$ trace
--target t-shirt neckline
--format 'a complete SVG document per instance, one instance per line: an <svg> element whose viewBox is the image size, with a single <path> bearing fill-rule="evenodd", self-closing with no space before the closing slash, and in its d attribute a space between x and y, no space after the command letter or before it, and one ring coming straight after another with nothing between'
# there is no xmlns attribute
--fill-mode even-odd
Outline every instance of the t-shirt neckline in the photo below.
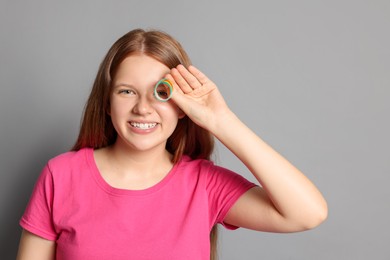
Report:
<svg viewBox="0 0 390 260"><path fill-rule="evenodd" d="M167 185L176 173L179 166L182 160L174 164L172 168L166 176L160 181L154 185L148 188L139 190L135 190L116 188L107 183L102 176L97 166L94 156L94 148L86 148L85 151L86 159L90 168L92 176L100 188L106 192L112 195L125 196L142 196L152 194L158 191Z"/></svg>

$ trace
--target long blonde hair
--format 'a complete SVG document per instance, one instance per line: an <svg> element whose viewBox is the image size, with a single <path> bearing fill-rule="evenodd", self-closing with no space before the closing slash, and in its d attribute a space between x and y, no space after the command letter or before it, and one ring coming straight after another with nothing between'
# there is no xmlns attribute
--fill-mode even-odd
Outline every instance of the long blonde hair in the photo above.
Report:
<svg viewBox="0 0 390 260"><path fill-rule="evenodd" d="M78 139L71 150L77 150L87 147L97 149L111 145L115 142L117 135L110 118L108 114L110 104L109 101L112 84L112 80L121 62L127 57L134 54L145 54L159 61L168 67L173 68L181 64L187 67L191 65L191 61L179 42L166 33L155 30L146 31L141 29L137 29L129 32L117 40L112 46L101 63L85 108ZM176 128L172 135L167 140L166 148L173 156L173 163L178 162L184 154L189 156L194 159L200 158L209 160L214 148L214 140L210 133L192 122L188 117L180 119ZM217 259L217 225L212 228L210 235L210 259Z"/></svg>

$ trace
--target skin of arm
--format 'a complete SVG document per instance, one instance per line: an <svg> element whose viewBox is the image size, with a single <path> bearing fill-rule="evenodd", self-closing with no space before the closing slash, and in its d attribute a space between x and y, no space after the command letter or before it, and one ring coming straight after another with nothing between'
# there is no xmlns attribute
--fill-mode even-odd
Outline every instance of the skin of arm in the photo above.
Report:
<svg viewBox="0 0 390 260"><path fill-rule="evenodd" d="M287 160L267 144L243 123L239 119L228 107L215 84L196 68L191 65L187 70L184 66L180 65L165 76L173 82L175 90L172 99L195 123L209 131L243 162L258 181L261 186L251 189L243 195L239 199L230 210L225 218L225 222L237 226L260 231L277 232L295 232L315 228L327 218L327 203L315 185Z"/></svg>
<svg viewBox="0 0 390 260"><path fill-rule="evenodd" d="M50 241L35 235L25 230L23 230L19 244L19 248L16 260L55 260L55 241Z"/></svg>

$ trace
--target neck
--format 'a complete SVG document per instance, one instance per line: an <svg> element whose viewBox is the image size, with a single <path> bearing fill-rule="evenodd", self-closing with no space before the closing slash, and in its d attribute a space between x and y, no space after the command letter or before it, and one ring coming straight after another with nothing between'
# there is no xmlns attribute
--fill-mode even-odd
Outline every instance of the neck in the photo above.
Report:
<svg viewBox="0 0 390 260"><path fill-rule="evenodd" d="M170 169L172 166L172 156L169 152L164 149L160 148L146 151L135 151L131 149L126 146L119 143L115 143L115 144L107 149L107 156L117 167L123 174L141 173L144 175L153 174L164 169Z"/></svg>

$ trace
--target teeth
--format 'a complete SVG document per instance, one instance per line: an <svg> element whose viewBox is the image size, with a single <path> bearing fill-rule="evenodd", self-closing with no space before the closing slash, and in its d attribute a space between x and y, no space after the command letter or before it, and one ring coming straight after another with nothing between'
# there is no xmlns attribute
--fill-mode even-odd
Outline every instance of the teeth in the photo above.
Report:
<svg viewBox="0 0 390 260"><path fill-rule="evenodd" d="M156 123L143 123L131 122L130 124L134 127L141 129L149 129L154 127L158 124Z"/></svg>

